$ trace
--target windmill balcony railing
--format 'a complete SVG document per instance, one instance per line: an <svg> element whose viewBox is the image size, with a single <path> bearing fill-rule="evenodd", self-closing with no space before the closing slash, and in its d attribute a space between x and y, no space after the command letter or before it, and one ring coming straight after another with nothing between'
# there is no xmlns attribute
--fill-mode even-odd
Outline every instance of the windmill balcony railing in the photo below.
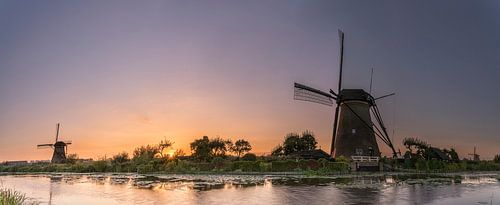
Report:
<svg viewBox="0 0 500 205"><path fill-rule="evenodd" d="M351 159L356 162L378 162L380 159L380 157L374 156L351 156Z"/></svg>

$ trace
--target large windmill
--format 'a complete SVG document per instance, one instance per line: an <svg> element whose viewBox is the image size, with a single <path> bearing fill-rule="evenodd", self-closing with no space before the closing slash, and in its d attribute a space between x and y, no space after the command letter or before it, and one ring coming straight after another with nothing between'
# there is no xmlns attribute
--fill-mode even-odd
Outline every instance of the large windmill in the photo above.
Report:
<svg viewBox="0 0 500 205"><path fill-rule="evenodd" d="M373 96L362 89L346 89L342 88L342 72L344 49L344 33L339 30L340 46L340 71L337 93L330 89L329 93L297 83L294 84L294 99L318 103L329 106L333 106L335 100L336 105L330 154L334 157L344 156L350 158L354 156L380 156L380 153L376 137L377 137L383 142L391 148L394 157L398 156L396 152L387 131L376 103L380 99L393 95L394 93L375 98ZM372 122L372 115L375 119L376 125Z"/></svg>
<svg viewBox="0 0 500 205"><path fill-rule="evenodd" d="M67 145L71 145L73 143L70 141L59 141L59 131L60 125L61 124L57 123L55 143L51 144L40 144L36 147L40 149L45 148L51 148L54 150L53 155L51 161L53 163L65 163L66 159Z"/></svg>

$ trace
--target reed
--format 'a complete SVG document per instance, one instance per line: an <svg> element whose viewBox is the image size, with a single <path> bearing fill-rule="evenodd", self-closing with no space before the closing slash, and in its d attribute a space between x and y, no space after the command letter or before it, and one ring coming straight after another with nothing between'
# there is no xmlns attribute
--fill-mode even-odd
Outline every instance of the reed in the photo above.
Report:
<svg viewBox="0 0 500 205"><path fill-rule="evenodd" d="M29 202L25 194L21 193L21 192L10 189L0 188L0 205L19 205L30 204L34 204L36 203Z"/></svg>

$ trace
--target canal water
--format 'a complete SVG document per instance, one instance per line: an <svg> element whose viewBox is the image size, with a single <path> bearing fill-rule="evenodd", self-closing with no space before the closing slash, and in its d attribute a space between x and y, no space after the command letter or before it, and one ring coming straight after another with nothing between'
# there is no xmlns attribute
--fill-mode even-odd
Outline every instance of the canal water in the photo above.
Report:
<svg viewBox="0 0 500 205"><path fill-rule="evenodd" d="M297 175L159 175L150 176L131 174L126 175L118 174L62 174L0 175L0 188L14 189L24 193L33 201L43 204L121 204L235 204L381 204L471 204L482 205L491 204L500 205L500 174L480 174L437 175L417 174L376 174L327 177L312 177Z"/></svg>

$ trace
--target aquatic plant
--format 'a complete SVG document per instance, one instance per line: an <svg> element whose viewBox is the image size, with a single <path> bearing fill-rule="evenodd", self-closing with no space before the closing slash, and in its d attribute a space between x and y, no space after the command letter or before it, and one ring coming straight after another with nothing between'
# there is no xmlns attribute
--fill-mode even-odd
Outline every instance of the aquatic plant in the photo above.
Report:
<svg viewBox="0 0 500 205"><path fill-rule="evenodd" d="M29 202L27 197L22 193L21 192L10 189L0 188L0 204L3 205L14 205L33 204L37 204L33 202Z"/></svg>

